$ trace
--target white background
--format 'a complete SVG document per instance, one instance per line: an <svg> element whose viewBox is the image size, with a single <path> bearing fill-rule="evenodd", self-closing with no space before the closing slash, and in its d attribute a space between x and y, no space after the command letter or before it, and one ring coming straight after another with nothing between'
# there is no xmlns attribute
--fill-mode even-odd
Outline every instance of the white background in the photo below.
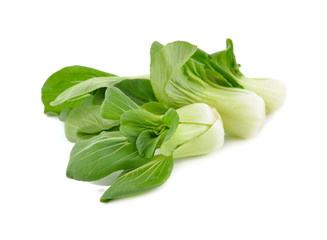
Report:
<svg viewBox="0 0 327 240"><path fill-rule="evenodd" d="M1 139L1 158L0 239L17 239L220 239L225 240L310 239L327 239L327 132L326 25L327 19L324 1L176 1L29 1L0 1L0 23ZM161 187L148 193L135 197L102 204L99 199L106 187L67 179L65 171L72 145L65 139L63 125L58 119L44 116L41 100L41 88L46 79L57 70L69 65L83 65L120 75L136 75L149 73L149 49L152 42L157 40L165 44L176 39L188 41L209 52L225 49L225 38L233 38L237 61L243 65L241 69L248 77L272 77L281 79L287 86L288 95L285 105L278 111L269 117L261 132L251 139L245 140L226 139L225 145L218 151L206 156L177 161L170 179Z"/></svg>

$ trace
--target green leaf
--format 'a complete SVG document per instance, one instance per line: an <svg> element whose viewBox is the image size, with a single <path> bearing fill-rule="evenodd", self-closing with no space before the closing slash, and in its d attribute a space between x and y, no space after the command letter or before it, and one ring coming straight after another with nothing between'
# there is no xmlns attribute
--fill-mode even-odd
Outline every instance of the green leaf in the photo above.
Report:
<svg viewBox="0 0 327 240"><path fill-rule="evenodd" d="M139 155L135 145L129 142L128 139L119 132L103 132L100 134L92 138L85 140L81 140L76 143L71 152L70 159L67 169L67 177L78 180L85 181L96 181L118 170L127 170L134 169L150 161L150 159L143 158Z"/></svg>
<svg viewBox="0 0 327 240"><path fill-rule="evenodd" d="M148 102L155 101L157 101L152 88L151 83L149 79L127 79L129 80L124 80L116 84L115 87L119 88L121 91L133 101L140 106Z"/></svg>
<svg viewBox="0 0 327 240"><path fill-rule="evenodd" d="M162 143L170 138L176 130L179 122L179 118L177 113L174 109L170 109L162 116L157 115L149 112L143 109L136 109L125 112L121 117L121 123L120 130L123 134L129 138L131 142L135 142L140 155L148 158L153 156L156 149L160 147Z"/></svg>
<svg viewBox="0 0 327 240"><path fill-rule="evenodd" d="M107 202L113 199L115 199L129 196L143 192L152 189L161 185L168 179L172 171L173 167L173 157L166 157L162 155L159 155L154 157L152 161L133 170L122 173L116 180L113 184L102 196L100 200L102 202Z"/></svg>
<svg viewBox="0 0 327 240"><path fill-rule="evenodd" d="M229 83L230 82L226 79L220 74L216 71L209 69L205 69L205 71L207 78L210 81L208 82L210 85L210 82L221 86L228 87L234 87Z"/></svg>
<svg viewBox="0 0 327 240"><path fill-rule="evenodd" d="M239 68L240 64L237 64L233 49L233 43L231 39L227 39L226 42L226 50L220 51L210 55L210 57L215 64L224 70L228 73L235 76L236 77L241 77L244 75L240 72Z"/></svg>
<svg viewBox="0 0 327 240"><path fill-rule="evenodd" d="M70 101L84 96L89 96L91 92L100 88L105 88L110 87L117 83L125 78L114 76L111 76L107 77L97 77L86 80L75 85L67 89L58 96L55 100L50 103L51 106L57 106L62 104L70 100Z"/></svg>
<svg viewBox="0 0 327 240"><path fill-rule="evenodd" d="M156 134L154 130L143 130L138 136L136 141L136 145L140 155L144 157L149 158L153 157L156 149L159 148L168 131L166 130L159 135Z"/></svg>
<svg viewBox="0 0 327 240"><path fill-rule="evenodd" d="M81 139L85 139L90 138L97 135L101 132L105 130L109 130L113 129L117 126L119 126L120 122L116 120L111 120L103 119L100 115L100 105L87 105L85 106L78 106L71 111L68 116L65 122L65 133L68 140L72 142L76 142Z"/></svg>
<svg viewBox="0 0 327 240"><path fill-rule="evenodd" d="M64 109L64 110L60 112L59 117L58 115L59 120L64 122L67 118L72 109L71 108L68 108Z"/></svg>
<svg viewBox="0 0 327 240"><path fill-rule="evenodd" d="M164 123L162 120L162 116L159 116L142 109L135 109L126 112L122 115L120 120L121 122L120 130L124 135L128 137L130 141L135 143L137 137L142 131L147 130L156 130L158 134L160 132L162 128Z"/></svg>
<svg viewBox="0 0 327 240"><path fill-rule="evenodd" d="M260 96L265 102L266 113L269 113L280 108L285 100L286 94L286 88L284 84L277 79L263 78L248 78L243 75L239 69L240 65L236 61L233 48L233 43L231 39L226 39L226 49L210 55L211 61L213 67L217 66L217 72L222 71L218 69L218 68L222 69L231 76L239 86L233 84L233 86L240 87L253 92Z"/></svg>
<svg viewBox="0 0 327 240"><path fill-rule="evenodd" d="M166 134L164 142L165 141L166 141L173 135L176 130L179 123L179 116L177 112L173 109L169 109L164 115L163 117L163 121L168 127L167 136Z"/></svg>
<svg viewBox="0 0 327 240"><path fill-rule="evenodd" d="M127 79L138 79L144 77L144 78L148 75L143 75L145 76L127 77L110 76L108 77L98 77L89 79L85 81L79 83L69 88L60 94L54 101L49 104L52 106L57 106L62 104L66 102L67 101L71 101L75 99L87 96L93 91L100 88L106 88L111 87L120 82Z"/></svg>
<svg viewBox="0 0 327 240"><path fill-rule="evenodd" d="M156 41L154 41L151 46L150 50L150 54L151 60L154 56L163 46L162 44Z"/></svg>
<svg viewBox="0 0 327 240"><path fill-rule="evenodd" d="M165 107L162 103L158 102L150 102L143 104L141 107L141 108L150 112L157 115L163 115L167 112L168 108Z"/></svg>
<svg viewBox="0 0 327 240"><path fill-rule="evenodd" d="M94 93L92 100L92 105L101 105L103 102L105 98L105 93L107 88L99 88L101 89L97 89Z"/></svg>
<svg viewBox="0 0 327 240"><path fill-rule="evenodd" d="M265 104L263 100L253 92L238 88L231 88L218 85L213 83L209 84L205 76L205 65L190 58L196 50L196 47L184 42L173 42L163 47L153 58L150 71L153 89L159 101L165 103L165 106L170 107L177 108L194 103L205 103L214 108L220 113L227 134L246 138L255 134L261 127L265 119Z"/></svg>
<svg viewBox="0 0 327 240"><path fill-rule="evenodd" d="M71 67L66 67L58 71L50 76L44 84L42 88L42 101L44 105L44 113L49 114L55 115L59 115L61 111L67 108L71 108L71 109L75 107L85 100L86 96L85 97L68 102L59 106L50 106L50 102L54 101L59 95L67 89L83 81L96 77L111 76L115 76L112 74L104 72L91 68L80 66L69 66Z"/></svg>
<svg viewBox="0 0 327 240"><path fill-rule="evenodd" d="M105 95L105 99L101 107L101 111L100 112L102 117L108 119L119 120L122 114L128 110L137 109L140 107L122 92L122 91L115 87L110 87L112 88L108 88Z"/></svg>
<svg viewBox="0 0 327 240"><path fill-rule="evenodd" d="M231 48L228 49L228 51L222 51L215 54L210 55L200 49L199 48L191 58L196 61L205 65L205 69L210 75L210 80L218 85L223 84L220 86L224 86L242 88L244 87L238 83L237 78L238 75L235 66L235 63L238 71L238 65L236 62L232 47L232 42L231 44ZM217 73L215 74L207 70L211 70ZM228 47L231 41L229 38L228 41ZM235 72L233 69L235 68Z"/></svg>
<svg viewBox="0 0 327 240"><path fill-rule="evenodd" d="M174 100L169 97L166 91L166 86L177 71L179 71L183 66L191 57L196 51L198 47L186 42L178 41L168 44L159 50L152 59L150 69L150 80L155 94L158 101L166 104L172 107L179 107Z"/></svg>

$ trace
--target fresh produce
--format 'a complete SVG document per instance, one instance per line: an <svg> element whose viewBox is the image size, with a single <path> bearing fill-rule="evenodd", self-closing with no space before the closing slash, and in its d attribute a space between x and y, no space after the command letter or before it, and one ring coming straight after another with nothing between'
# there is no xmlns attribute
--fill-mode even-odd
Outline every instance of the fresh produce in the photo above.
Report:
<svg viewBox="0 0 327 240"><path fill-rule="evenodd" d="M200 102L205 103L215 108L221 115L226 133L233 136L246 138L255 134L261 127L265 120L265 104L262 98L250 91L239 88L228 87L218 82L213 84L206 75L204 65L191 58L197 52L197 47L186 42L177 41L166 45L156 52L152 58L150 70L150 80L155 94L158 100L168 106L175 107L179 107L187 105L191 103Z"/></svg>
<svg viewBox="0 0 327 240"><path fill-rule="evenodd" d="M100 202L107 202L114 199L130 196L156 187L164 183L169 177L173 168L174 159L206 154L218 149L223 145L225 132L233 136L247 138L258 132L265 120L266 114L279 108L285 100L285 87L279 80L247 78L240 71L234 55L232 41L227 38L227 49L213 54L208 54L190 43L179 41L162 46L158 41L152 44L150 52L151 58L150 75L122 77L83 66L66 67L51 75L42 88L42 101L44 105L44 112L49 115L57 115L65 124L65 133L68 140L75 143L71 152L66 174L70 178L82 181L97 181L117 171L122 172L101 198Z"/></svg>
<svg viewBox="0 0 327 240"><path fill-rule="evenodd" d="M269 113L276 110L281 107L286 97L286 89L284 84L280 81L276 79L266 78L248 78L241 73L239 69L240 65L236 61L233 48L233 43L231 39L226 39L226 50L220 51L213 54L209 54L200 49L197 48L195 52L191 57L192 61L200 64L201 71L206 74L202 74L203 79L216 87L222 86L229 87L236 87L252 91L261 97L265 102L266 113ZM163 46L158 42L153 42L151 49L151 54L152 58ZM187 48L188 43L181 43L181 48ZM185 55L185 52L180 55ZM178 52L178 49L174 50Z"/></svg>

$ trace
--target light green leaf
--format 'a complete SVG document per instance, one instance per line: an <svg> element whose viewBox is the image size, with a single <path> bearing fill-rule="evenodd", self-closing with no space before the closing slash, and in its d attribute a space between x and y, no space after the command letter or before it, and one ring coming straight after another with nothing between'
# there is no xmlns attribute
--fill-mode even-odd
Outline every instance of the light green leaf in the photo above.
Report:
<svg viewBox="0 0 327 240"><path fill-rule="evenodd" d="M69 114L72 109L71 108L67 108L63 110L62 110L59 115L59 117L58 115L59 120L64 122L67 118Z"/></svg>
<svg viewBox="0 0 327 240"><path fill-rule="evenodd" d="M206 104L200 103L194 103L196 104L187 105L176 110L179 116L179 123L177 128L173 135L166 141L161 144L160 151L161 154L168 156L172 155L177 158L198 155L205 154L215 150L221 147L224 141L224 128L220 116L215 109L210 107ZM210 134L206 133L210 132Z"/></svg>
<svg viewBox="0 0 327 240"><path fill-rule="evenodd" d="M195 138L201 135L211 127L208 125L202 124L186 123L182 123L180 124L179 124L176 131L175 130L175 134L161 145L160 150L161 154L168 156L172 155L178 146L185 144L187 142L191 141ZM208 143L212 140L210 139L206 139L206 141L204 141L197 146L193 146L193 150L195 148L198 152L199 146L203 146L208 145ZM189 149L189 153L192 150L192 149Z"/></svg>
<svg viewBox="0 0 327 240"><path fill-rule="evenodd" d="M161 185L168 179L172 171L173 167L173 157L166 157L162 155L159 155L154 157L152 161L133 170L122 173L116 180L113 184L102 196L100 200L102 202L107 202L113 199L115 199L129 196L143 192L152 189Z"/></svg>
<svg viewBox="0 0 327 240"><path fill-rule="evenodd" d="M154 56L163 46L162 44L156 41L154 41L151 46L150 50L150 54L151 60Z"/></svg>
<svg viewBox="0 0 327 240"><path fill-rule="evenodd" d="M98 77L89 79L85 81L79 83L67 89L58 96L55 100L50 103L51 106L57 106L62 104L68 101L73 99L78 98L81 96L89 96L91 92L97 89L112 86L117 83L121 80L121 77L113 76L111 77Z"/></svg>
<svg viewBox="0 0 327 240"><path fill-rule="evenodd" d="M101 107L101 111L100 112L102 117L108 119L119 120L122 114L128 110L137 109L140 107L122 92L122 91L115 87L110 87L112 88L108 88L105 95L105 99Z"/></svg>
<svg viewBox="0 0 327 240"><path fill-rule="evenodd" d="M68 140L72 142L76 142L81 139L87 139L99 134L101 132L107 130L107 131L115 128L115 127L119 126L120 122L116 120L111 120L103 119L100 115L100 105L87 105L85 106L78 106L71 111L68 116L65 122L65 133Z"/></svg>
<svg viewBox="0 0 327 240"><path fill-rule="evenodd" d="M262 98L263 98L265 102L266 112L268 114L278 109L283 105L286 98L286 87L283 82L277 79L267 78L251 78L243 77L238 80L244 85L245 89L246 89L254 92Z"/></svg>
<svg viewBox="0 0 327 240"><path fill-rule="evenodd" d="M187 156L193 156L205 154L209 153L219 148L223 145L224 141L224 130L223 126L222 121L219 120L214 122L212 126L205 126L208 128L202 135L197 135L197 132L192 130L187 134L184 132L180 133L186 135L178 139L174 139L175 135L178 138L178 130L187 131L189 130L186 128L177 129L176 133L172 138L168 139L173 141L170 142L175 142L179 141L181 142L189 136L189 140L178 146L173 152L173 158L179 158ZM177 127L183 126L190 125L192 124L181 124ZM205 127L203 126L198 126L199 129ZM193 131L194 136L188 134L192 134Z"/></svg>
<svg viewBox="0 0 327 240"><path fill-rule="evenodd" d="M52 106L57 106L62 104L73 99L79 98L79 97L88 95L93 91L100 88L104 88L111 87L120 82L127 79L133 79L146 78L146 74L145 76L127 77L110 76L108 77L98 77L89 79L85 81L79 83L69 88L60 94L54 101L49 104Z"/></svg>
<svg viewBox="0 0 327 240"><path fill-rule="evenodd" d="M167 94L166 90L166 86L175 73L180 70L183 66L191 57L196 51L197 47L186 42L179 41L170 43L165 46L158 51L152 59L150 69L150 80L155 94L158 101L167 104L171 107L179 107Z"/></svg>
<svg viewBox="0 0 327 240"><path fill-rule="evenodd" d="M146 163L151 159L142 158L138 153L135 144L130 143L126 137L119 132L104 132L92 138L85 140L81 140L76 143L71 152L70 159L67 169L67 177L78 180L85 181L96 181L116 171L134 169Z"/></svg>
<svg viewBox="0 0 327 240"><path fill-rule="evenodd" d="M96 77L111 76L115 76L112 74L104 72L94 69L86 67L80 66L69 66L71 67L66 67L58 71L50 76L44 84L42 88L42 101L44 105L44 113L55 115L59 115L61 111L67 108L73 108L77 106L86 99L86 95L85 97L68 102L59 106L50 106L50 102L54 101L59 95L67 89L83 81Z"/></svg>

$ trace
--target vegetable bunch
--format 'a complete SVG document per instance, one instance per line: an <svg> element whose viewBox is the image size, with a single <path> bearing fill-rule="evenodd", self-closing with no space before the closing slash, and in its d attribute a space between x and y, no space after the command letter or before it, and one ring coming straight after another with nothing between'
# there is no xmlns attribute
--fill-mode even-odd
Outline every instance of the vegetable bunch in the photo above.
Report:
<svg viewBox="0 0 327 240"><path fill-rule="evenodd" d="M223 144L225 132L232 136L246 138L253 136L262 126L267 114L281 107L285 99L285 86L279 80L264 78L247 78L240 71L234 55L232 41L227 38L227 49L213 54L209 54L189 43L180 41L173 42L164 46L157 42L152 43L150 52L151 56L150 75L122 77L83 66L74 66L63 68L49 77L42 88L42 98L45 114L56 115L65 123L65 133L68 140L76 143L71 152L67 170L67 177L82 181L97 181L116 171L121 171L120 175L103 195L99 201L106 202L115 199L128 196L154 188L165 182L170 175L173 167L173 159L205 154L220 148Z"/></svg>

